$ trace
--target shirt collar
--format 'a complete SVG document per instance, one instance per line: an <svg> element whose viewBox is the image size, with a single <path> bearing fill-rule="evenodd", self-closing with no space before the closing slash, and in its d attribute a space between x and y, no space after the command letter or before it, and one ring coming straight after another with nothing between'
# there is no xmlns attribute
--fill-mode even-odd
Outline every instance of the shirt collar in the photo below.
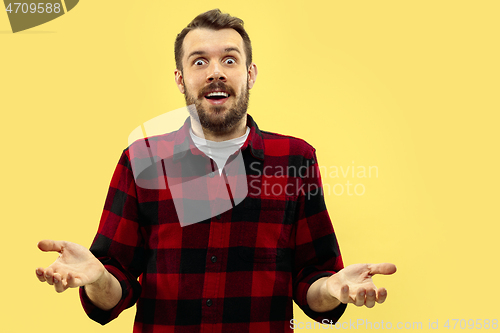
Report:
<svg viewBox="0 0 500 333"><path fill-rule="evenodd" d="M173 157L173 161L181 159L185 156L187 151L190 150L193 155L198 155L203 154L194 144L189 134L189 130L191 126L191 120L189 116L182 127L175 133ZM264 160L264 143L262 134L257 125L251 116L247 113L247 125L250 129L250 132L245 142L241 148L243 152L248 146L252 155L256 158Z"/></svg>

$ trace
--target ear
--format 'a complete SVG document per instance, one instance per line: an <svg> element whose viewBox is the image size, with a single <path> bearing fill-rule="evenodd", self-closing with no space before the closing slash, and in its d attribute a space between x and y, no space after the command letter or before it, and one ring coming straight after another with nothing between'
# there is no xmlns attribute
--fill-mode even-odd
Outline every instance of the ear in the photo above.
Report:
<svg viewBox="0 0 500 333"><path fill-rule="evenodd" d="M248 83L249 89L251 89L255 83L257 76L258 72L256 64L252 62L248 70Z"/></svg>
<svg viewBox="0 0 500 333"><path fill-rule="evenodd" d="M179 91L183 94L185 93L185 88L183 82L183 76L182 71L181 71L177 69L174 72L175 77L175 81L178 87Z"/></svg>

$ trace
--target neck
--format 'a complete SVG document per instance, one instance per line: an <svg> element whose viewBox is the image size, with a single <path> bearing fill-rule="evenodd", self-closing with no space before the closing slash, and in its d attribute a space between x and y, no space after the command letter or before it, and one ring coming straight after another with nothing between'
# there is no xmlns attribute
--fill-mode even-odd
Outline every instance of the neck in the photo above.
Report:
<svg viewBox="0 0 500 333"><path fill-rule="evenodd" d="M199 137L203 137L207 140L218 142L229 140L243 136L246 133L247 115L246 113L241 120L227 132L223 133L217 133L206 129L202 127L200 123L195 120L192 116L190 116L192 129L195 135Z"/></svg>

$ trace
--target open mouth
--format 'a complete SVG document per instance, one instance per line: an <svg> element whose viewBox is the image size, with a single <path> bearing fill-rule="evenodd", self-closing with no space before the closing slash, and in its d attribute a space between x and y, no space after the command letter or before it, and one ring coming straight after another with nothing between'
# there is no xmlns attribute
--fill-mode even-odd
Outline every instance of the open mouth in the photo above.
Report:
<svg viewBox="0 0 500 333"><path fill-rule="evenodd" d="M224 91L213 91L215 92L211 92L205 95L205 99L211 104L216 105L223 104L230 96L230 94Z"/></svg>

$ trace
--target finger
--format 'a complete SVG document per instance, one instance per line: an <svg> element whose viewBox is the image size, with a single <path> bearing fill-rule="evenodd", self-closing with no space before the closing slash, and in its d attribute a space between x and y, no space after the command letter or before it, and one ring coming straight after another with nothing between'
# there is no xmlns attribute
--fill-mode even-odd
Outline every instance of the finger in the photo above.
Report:
<svg viewBox="0 0 500 333"><path fill-rule="evenodd" d="M44 276L46 280L46 281L49 285L53 285L53 273L54 275L53 269L49 267L49 268L46 269Z"/></svg>
<svg viewBox="0 0 500 333"><path fill-rule="evenodd" d="M62 276L58 273L55 273L53 277L53 280L56 292L60 293L64 291L65 290Z"/></svg>
<svg viewBox="0 0 500 333"><path fill-rule="evenodd" d="M366 292L364 288L360 288L357 292L355 298L354 304L357 306L361 306L365 304L365 296Z"/></svg>
<svg viewBox="0 0 500 333"><path fill-rule="evenodd" d="M366 292L366 300L365 305L367 308L371 308L375 305L376 297L376 291L373 289L368 289Z"/></svg>
<svg viewBox="0 0 500 333"><path fill-rule="evenodd" d="M340 302L345 304L349 303L349 286L347 285L345 285L341 288L340 293Z"/></svg>
<svg viewBox="0 0 500 333"><path fill-rule="evenodd" d="M45 282L46 280L44 276L45 271L44 270L44 269L40 267L38 268L37 268L35 272L36 272L36 275L40 282Z"/></svg>
<svg viewBox="0 0 500 333"><path fill-rule="evenodd" d="M369 264L368 267L370 271L370 275L381 274L386 275L390 275L395 273L397 269L395 265L391 263L380 263L376 264Z"/></svg>
<svg viewBox="0 0 500 333"><path fill-rule="evenodd" d="M382 303L386 300L387 296L387 290L385 288L381 288L378 290L377 297L377 302L381 304Z"/></svg>
<svg viewBox="0 0 500 333"><path fill-rule="evenodd" d="M54 251L61 252L63 248L65 242L63 241L45 240L41 240L37 245L39 249L45 252L52 251Z"/></svg>

